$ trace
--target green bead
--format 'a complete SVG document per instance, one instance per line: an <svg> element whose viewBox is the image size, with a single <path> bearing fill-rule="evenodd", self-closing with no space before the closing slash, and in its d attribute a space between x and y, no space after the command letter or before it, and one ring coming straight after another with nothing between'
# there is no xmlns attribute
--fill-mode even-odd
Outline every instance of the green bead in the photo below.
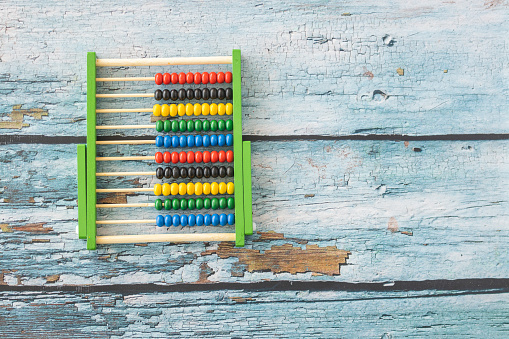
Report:
<svg viewBox="0 0 509 339"><path fill-rule="evenodd" d="M233 121L231 119L227 119L225 123L226 123L226 128L228 131L232 131L233 129Z"/></svg>
<svg viewBox="0 0 509 339"><path fill-rule="evenodd" d="M170 120L165 120L164 123L164 130L165 132L169 132L171 131L171 127L172 123Z"/></svg>
<svg viewBox="0 0 509 339"><path fill-rule="evenodd" d="M204 208L206 209L210 209L211 207L211 203L210 198L205 198L204 201Z"/></svg>
<svg viewBox="0 0 509 339"><path fill-rule="evenodd" d="M215 131L214 132L218 130L218 121L216 120L212 120L210 124L210 127L211 131Z"/></svg>
<svg viewBox="0 0 509 339"><path fill-rule="evenodd" d="M188 209L190 210L194 210L196 207L196 202L194 198L190 198L189 200L188 198Z"/></svg>
<svg viewBox="0 0 509 339"><path fill-rule="evenodd" d="M203 209L203 207L204 203L202 198L197 198L196 201L196 209Z"/></svg>
<svg viewBox="0 0 509 339"><path fill-rule="evenodd" d="M171 122L171 128L172 132L178 132L179 128L179 122L175 120Z"/></svg>
<svg viewBox="0 0 509 339"><path fill-rule="evenodd" d="M180 207L180 203L179 199L173 199L172 202L172 206L173 210L178 210Z"/></svg>
<svg viewBox="0 0 509 339"><path fill-rule="evenodd" d="M219 207L219 202L217 198L212 198L211 201L211 207L213 210L217 210Z"/></svg>
<svg viewBox="0 0 509 339"><path fill-rule="evenodd" d="M179 124L179 129L181 132L185 132L187 129L187 122L185 120L181 120Z"/></svg>
<svg viewBox="0 0 509 339"><path fill-rule="evenodd" d="M172 206L171 203L171 199L165 199L164 204L165 211L166 210L171 210Z"/></svg>
<svg viewBox="0 0 509 339"><path fill-rule="evenodd" d="M203 131L209 131L210 129L210 122L211 121L205 120L203 122Z"/></svg>
<svg viewBox="0 0 509 339"><path fill-rule="evenodd" d="M193 132L194 130L194 121L190 120L188 120L187 123L187 131L189 132Z"/></svg>
<svg viewBox="0 0 509 339"><path fill-rule="evenodd" d="M223 197L219 199L219 208L221 209L225 209L227 206L227 199L224 197Z"/></svg>
<svg viewBox="0 0 509 339"><path fill-rule="evenodd" d="M224 120L219 120L218 123L218 127L219 131L224 131L226 127L226 124Z"/></svg>
<svg viewBox="0 0 509 339"><path fill-rule="evenodd" d="M156 131L158 132L162 132L164 129L164 122L162 120L158 120L157 122L156 120Z"/></svg>
<svg viewBox="0 0 509 339"><path fill-rule="evenodd" d="M199 131L198 132L202 130L202 121L200 120L196 120L194 123L194 127L195 131Z"/></svg>
<svg viewBox="0 0 509 339"><path fill-rule="evenodd" d="M162 208L162 203L161 199L156 199L155 202L155 207L157 210L161 210Z"/></svg>
<svg viewBox="0 0 509 339"><path fill-rule="evenodd" d="M227 199L227 203L228 209L234 209L235 205L234 198L232 197L230 197Z"/></svg>
<svg viewBox="0 0 509 339"><path fill-rule="evenodd" d="M182 210L186 210L188 206L188 203L186 199L181 199L180 204L180 209Z"/></svg>

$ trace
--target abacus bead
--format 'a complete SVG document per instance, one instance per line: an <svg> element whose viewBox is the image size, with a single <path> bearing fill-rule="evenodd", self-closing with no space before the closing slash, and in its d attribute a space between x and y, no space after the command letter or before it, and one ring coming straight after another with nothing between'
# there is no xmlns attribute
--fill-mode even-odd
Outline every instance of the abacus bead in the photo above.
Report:
<svg viewBox="0 0 509 339"><path fill-rule="evenodd" d="M163 83L167 85L171 83L171 75L168 73L164 73L162 77L162 79Z"/></svg>
<svg viewBox="0 0 509 339"><path fill-rule="evenodd" d="M217 151L212 151L211 153L210 160L212 163L216 163L218 161L219 155Z"/></svg>
<svg viewBox="0 0 509 339"><path fill-rule="evenodd" d="M198 195L202 195L203 191L203 184L199 182L195 183L195 188L194 186L195 191L195 195L200 196Z"/></svg>
<svg viewBox="0 0 509 339"><path fill-rule="evenodd" d="M217 146L217 144L218 140L217 135L214 135L210 136L210 145L213 146Z"/></svg>
<svg viewBox="0 0 509 339"><path fill-rule="evenodd" d="M161 105L157 104L156 103L153 107L153 115L156 116L160 116L161 114Z"/></svg>
<svg viewBox="0 0 509 339"><path fill-rule="evenodd" d="M215 131L214 132L218 130L218 122L217 120L213 120L211 121L211 125L210 127L211 131Z"/></svg>
<svg viewBox="0 0 509 339"><path fill-rule="evenodd" d="M193 138L195 138L194 142L196 147L201 147L203 144L203 137L200 135L195 135L195 137Z"/></svg>
<svg viewBox="0 0 509 339"><path fill-rule="evenodd" d="M165 135L167 136L164 136L164 140L163 143L164 147L169 148L172 146L172 139L169 135Z"/></svg>
<svg viewBox="0 0 509 339"><path fill-rule="evenodd" d="M228 103L224 106L226 106L226 114L228 115L232 115L233 113L233 107L232 103ZM227 100L228 98L228 93L227 95Z"/></svg>
<svg viewBox="0 0 509 339"><path fill-rule="evenodd" d="M196 207L196 202L194 198L190 198L189 200L188 198L188 209L190 210L194 210Z"/></svg>
<svg viewBox="0 0 509 339"><path fill-rule="evenodd" d="M218 90L218 98L221 100L225 99L226 95L225 90L226 89L220 88Z"/></svg>
<svg viewBox="0 0 509 339"><path fill-rule="evenodd" d="M194 83L196 84L200 84L202 79L200 78L202 78L200 73L198 72L197 71L194 75Z"/></svg>
<svg viewBox="0 0 509 339"><path fill-rule="evenodd" d="M211 153L208 151L204 151L203 154L203 162L205 163L209 163L211 159Z"/></svg>
<svg viewBox="0 0 509 339"><path fill-rule="evenodd" d="M162 163L163 161L163 154L160 152L156 152L155 155L155 159L156 163Z"/></svg>
<svg viewBox="0 0 509 339"><path fill-rule="evenodd" d="M160 227L164 226L164 217L162 215L158 215L156 218L156 224L159 228Z"/></svg>
<svg viewBox="0 0 509 339"><path fill-rule="evenodd" d="M156 210L161 210L162 208L162 203L161 199L156 199L155 201L155 205L154 203Z"/></svg>
<svg viewBox="0 0 509 339"><path fill-rule="evenodd" d="M175 164L179 162L179 153L175 152L172 152L171 155L171 161L174 165Z"/></svg>
<svg viewBox="0 0 509 339"><path fill-rule="evenodd" d="M186 108L184 104L178 104L177 109L178 115L180 116L184 116L186 112Z"/></svg>
<svg viewBox="0 0 509 339"><path fill-rule="evenodd" d="M163 157L164 157L164 161L165 163L169 163L171 162L173 158L173 154L169 152L164 152Z"/></svg>
<svg viewBox="0 0 509 339"><path fill-rule="evenodd" d="M215 115L218 113L218 105L214 103L210 104L210 114L214 116Z"/></svg>
<svg viewBox="0 0 509 339"><path fill-rule="evenodd" d="M226 168L224 166L220 166L222 167L219 167L219 177L223 178L226 177Z"/></svg>
<svg viewBox="0 0 509 339"><path fill-rule="evenodd" d="M191 179L195 178L196 174L196 169L194 167L190 167L189 169L188 167L188 177ZM189 155L188 156L189 158Z"/></svg>
<svg viewBox="0 0 509 339"><path fill-rule="evenodd" d="M203 194L205 195L209 195L210 193L211 186L210 183L204 183L203 186Z"/></svg>
<svg viewBox="0 0 509 339"><path fill-rule="evenodd" d="M167 196L171 194L171 188L170 184L166 183L165 182L162 186L162 192L164 196Z"/></svg>
<svg viewBox="0 0 509 339"><path fill-rule="evenodd" d="M179 199L173 199L172 202L172 206L173 210L178 210L180 207L180 203Z"/></svg>
<svg viewBox="0 0 509 339"><path fill-rule="evenodd" d="M204 167L203 170L203 175L205 178L209 178L211 175L211 168L209 167Z"/></svg>
<svg viewBox="0 0 509 339"><path fill-rule="evenodd" d="M204 202L202 198L197 198L196 201L196 209L203 209L204 205Z"/></svg>
<svg viewBox="0 0 509 339"><path fill-rule="evenodd" d="M190 100L194 99L194 93L193 89L188 89L186 92L186 96L188 100Z"/></svg>
<svg viewBox="0 0 509 339"><path fill-rule="evenodd" d="M171 208L171 199L165 199L164 204L164 209L166 210L170 210Z"/></svg>
<svg viewBox="0 0 509 339"><path fill-rule="evenodd" d="M189 132L193 132L194 130L194 122L192 120L188 120L186 126L187 124L187 131Z"/></svg>
<svg viewBox="0 0 509 339"><path fill-rule="evenodd" d="M226 88L225 91L225 96L227 100L232 100L233 96L233 92L232 88Z"/></svg>
<svg viewBox="0 0 509 339"><path fill-rule="evenodd" d="M186 75L186 80L188 84L190 84L194 82L194 74L192 72L188 72Z"/></svg>
<svg viewBox="0 0 509 339"><path fill-rule="evenodd" d="M230 163L232 163L234 160L234 155L233 151L229 150L226 153L226 161Z"/></svg>
<svg viewBox="0 0 509 339"><path fill-rule="evenodd" d="M204 225L207 226L211 225L211 216L209 214L205 214L204 217Z"/></svg>
<svg viewBox="0 0 509 339"><path fill-rule="evenodd" d="M166 167L164 170L164 177L167 178L171 178L172 176L172 171L171 167Z"/></svg>
<svg viewBox="0 0 509 339"><path fill-rule="evenodd" d="M172 217L170 215L166 215L164 218L164 222L166 227L168 227L172 226Z"/></svg>
<svg viewBox="0 0 509 339"><path fill-rule="evenodd" d="M161 85L163 82L163 75L161 73L157 73L156 75L155 73L155 81L156 85Z"/></svg>
<svg viewBox="0 0 509 339"><path fill-rule="evenodd" d="M162 93L162 96L163 100L170 100L170 91L168 89L164 89Z"/></svg>
<svg viewBox="0 0 509 339"><path fill-rule="evenodd" d="M179 153L179 162L181 163L185 163L187 160L187 156L186 152L183 151Z"/></svg>
<svg viewBox="0 0 509 339"><path fill-rule="evenodd" d="M217 195L219 192L219 186L217 182L212 182L211 185L211 194L213 195Z"/></svg>
<svg viewBox="0 0 509 339"><path fill-rule="evenodd" d="M197 167L196 170L196 178L201 179L204 175L203 168L201 167Z"/></svg>
<svg viewBox="0 0 509 339"><path fill-rule="evenodd" d="M178 74L179 82L181 84L185 84L186 80L186 74L182 72Z"/></svg>
<svg viewBox="0 0 509 339"><path fill-rule="evenodd" d="M188 174L187 169L185 167L181 167L179 172L180 172L179 174L181 178L187 178Z"/></svg>
<svg viewBox="0 0 509 339"><path fill-rule="evenodd" d="M187 187L185 183L180 183L179 186L179 194L182 195L186 195L187 189Z"/></svg>
<svg viewBox="0 0 509 339"><path fill-rule="evenodd" d="M226 145L229 146L233 146L233 135L231 134L227 134L225 137Z"/></svg>
<svg viewBox="0 0 509 339"><path fill-rule="evenodd" d="M163 130L166 132L170 132L171 130L172 125L172 121L170 120L165 120L163 124Z"/></svg>
<svg viewBox="0 0 509 339"><path fill-rule="evenodd" d="M186 106L186 115L188 116L192 116L194 113L194 105L190 103L187 103Z"/></svg>
<svg viewBox="0 0 509 339"><path fill-rule="evenodd" d="M219 170L217 166L212 166L211 169L211 175L213 178L217 178L219 174Z"/></svg>
<svg viewBox="0 0 509 339"><path fill-rule="evenodd" d="M210 113L210 105L207 103L203 103L201 106L201 114L205 116L209 115Z"/></svg>
<svg viewBox="0 0 509 339"><path fill-rule="evenodd" d="M217 75L217 82L219 83L223 83L225 79L225 75L224 72L218 72Z"/></svg>
<svg viewBox="0 0 509 339"><path fill-rule="evenodd" d="M203 160L203 155L201 151L197 151L196 153L195 151L195 162L197 163L201 163Z"/></svg>
<svg viewBox="0 0 509 339"><path fill-rule="evenodd" d="M188 220L187 215L184 215L180 216L180 225L183 226L187 226L187 224Z"/></svg>
<svg viewBox="0 0 509 339"><path fill-rule="evenodd" d="M215 226L219 225L219 215L217 214L213 214L211 217L211 223L214 227Z"/></svg>
<svg viewBox="0 0 509 339"><path fill-rule="evenodd" d="M180 222L180 217L177 215L173 215L172 220L173 227L174 225L175 227L179 226Z"/></svg>
<svg viewBox="0 0 509 339"><path fill-rule="evenodd" d="M219 120L218 123L218 130L220 131L224 131L226 128L226 124L225 120Z"/></svg>
<svg viewBox="0 0 509 339"><path fill-rule="evenodd" d="M171 122L171 131L173 132L177 132L179 129L179 122L175 120Z"/></svg>
<svg viewBox="0 0 509 339"><path fill-rule="evenodd" d="M154 194L157 196L161 195L162 191L162 185L160 184L155 184L154 187Z"/></svg>
<svg viewBox="0 0 509 339"><path fill-rule="evenodd" d="M228 71L228 72L225 73L225 82L227 83L231 83L232 81L232 73Z"/></svg>
<svg viewBox="0 0 509 339"><path fill-rule="evenodd" d="M187 145L187 140L186 136L183 135L179 137L179 146L182 147L186 147Z"/></svg>
<svg viewBox="0 0 509 339"><path fill-rule="evenodd" d="M225 121L225 124L226 130L231 131L233 130L233 121L230 119L229 119Z"/></svg>
<svg viewBox="0 0 509 339"><path fill-rule="evenodd" d="M181 199L180 202L180 209L182 210L186 210L187 208L187 200L185 199Z"/></svg>
<svg viewBox="0 0 509 339"><path fill-rule="evenodd" d="M191 226L195 226L196 224L196 216L194 214L190 214L189 216L188 214L188 225Z"/></svg>
<svg viewBox="0 0 509 339"><path fill-rule="evenodd" d="M186 99L186 90L182 88L182 90L181 88L178 92L178 99L181 100L181 101Z"/></svg>
<svg viewBox="0 0 509 339"><path fill-rule="evenodd" d="M187 183L187 194L189 195L193 195L195 192L195 187L194 183L190 182L191 183Z"/></svg>
<svg viewBox="0 0 509 339"><path fill-rule="evenodd" d="M219 188L219 194L225 194L227 190L227 186L226 183L222 182L221 183L220 182L218 186Z"/></svg>
<svg viewBox="0 0 509 339"><path fill-rule="evenodd" d="M227 205L228 209L234 209L235 205L235 202L233 197L229 197L227 200Z"/></svg>
<svg viewBox="0 0 509 339"><path fill-rule="evenodd" d="M194 92L194 96L196 100L200 100L202 97L202 93L201 89L195 89Z"/></svg>
<svg viewBox="0 0 509 339"><path fill-rule="evenodd" d="M171 83L173 84L177 84L179 79L178 78L178 74L176 73L172 73L171 76Z"/></svg>
<svg viewBox="0 0 509 339"><path fill-rule="evenodd" d="M159 89L157 89L154 93L154 99L158 101L162 99L162 94L163 94L161 90Z"/></svg>
<svg viewBox="0 0 509 339"><path fill-rule="evenodd" d="M212 88L211 90L210 88L210 98L213 99L217 99L218 94L218 90L216 88Z"/></svg>
<svg viewBox="0 0 509 339"><path fill-rule="evenodd" d="M171 146L174 147L179 147L179 137L175 136L172 136L171 139Z"/></svg>
<svg viewBox="0 0 509 339"><path fill-rule="evenodd" d="M217 198L213 198L212 200L211 198L211 209L216 210L219 208L219 202Z"/></svg>
<svg viewBox="0 0 509 339"><path fill-rule="evenodd" d="M201 76L201 80L202 84L208 84L209 82L209 73L207 72L203 72Z"/></svg>
<svg viewBox="0 0 509 339"><path fill-rule="evenodd" d="M166 116L170 115L170 106L167 104L163 104L162 106L161 115L164 117L168 117Z"/></svg>
<svg viewBox="0 0 509 339"><path fill-rule="evenodd" d="M219 104L218 105L218 114L221 116L225 115L226 111L226 109L225 104L221 103Z"/></svg>
<svg viewBox="0 0 509 339"><path fill-rule="evenodd" d="M196 216L196 225L198 226L202 226L204 223L204 219L203 215L199 214L197 215Z"/></svg>
<svg viewBox="0 0 509 339"><path fill-rule="evenodd" d="M163 168L159 167L156 170L156 178L158 179L162 179L164 176L164 172Z"/></svg>
<svg viewBox="0 0 509 339"><path fill-rule="evenodd" d="M211 72L209 75L209 80L210 84L215 84L217 80L217 74L215 72Z"/></svg>
<svg viewBox="0 0 509 339"><path fill-rule="evenodd" d="M234 175L234 168L232 166L228 166L230 167L227 167L226 171L227 171L226 173L228 177L233 177Z"/></svg>
<svg viewBox="0 0 509 339"><path fill-rule="evenodd" d="M187 143L188 147L194 147L195 145L195 137L191 135L188 135L187 138Z"/></svg>
<svg viewBox="0 0 509 339"><path fill-rule="evenodd" d="M155 139L155 143L156 147L160 147L164 146L164 138L161 136L157 136Z"/></svg>
<svg viewBox="0 0 509 339"><path fill-rule="evenodd" d="M204 88L202 91L202 99L205 100L209 100L210 96L210 90L208 88Z"/></svg>
<svg viewBox="0 0 509 339"><path fill-rule="evenodd" d="M203 147L207 147L210 146L210 136L208 135L204 135L203 138Z"/></svg>
<svg viewBox="0 0 509 339"><path fill-rule="evenodd" d="M223 197L219 199L219 208L224 209L227 207L227 199L224 197Z"/></svg>
<svg viewBox="0 0 509 339"><path fill-rule="evenodd" d="M194 127L195 131L201 131L202 129L202 121L200 120L196 120L194 123Z"/></svg>
<svg viewBox="0 0 509 339"><path fill-rule="evenodd" d="M188 151L187 154L187 162L190 164L194 163L195 159L195 153L192 151Z"/></svg>
<svg viewBox="0 0 509 339"><path fill-rule="evenodd" d="M219 215L219 223L221 226L225 226L227 223L227 215L223 213Z"/></svg>
<svg viewBox="0 0 509 339"><path fill-rule="evenodd" d="M172 101L176 101L179 97L179 94L177 90L176 89L172 89L170 93L170 98Z"/></svg>
<svg viewBox="0 0 509 339"><path fill-rule="evenodd" d="M232 182L228 182L227 185L227 194L234 194L234 183Z"/></svg>
<svg viewBox="0 0 509 339"><path fill-rule="evenodd" d="M218 156L218 161L222 163L224 163L226 160L226 152L224 150L220 150L222 151L219 151Z"/></svg>
<svg viewBox="0 0 509 339"><path fill-rule="evenodd" d="M227 219L228 225L234 225L235 221L235 219L234 214L228 214Z"/></svg>
<svg viewBox="0 0 509 339"><path fill-rule="evenodd" d="M177 167L173 167L172 170L172 176L174 179L178 179L180 176L180 169Z"/></svg>
<svg viewBox="0 0 509 339"><path fill-rule="evenodd" d="M226 142L225 137L225 135L218 135L218 140L217 142L218 146L222 146L221 147L225 146Z"/></svg>
<svg viewBox="0 0 509 339"><path fill-rule="evenodd" d="M210 122L209 120L205 120L204 122L203 120L203 131L209 131L210 129Z"/></svg>
<svg viewBox="0 0 509 339"><path fill-rule="evenodd" d="M180 132L185 132L187 129L187 124L185 120L181 120L179 123L179 128Z"/></svg>

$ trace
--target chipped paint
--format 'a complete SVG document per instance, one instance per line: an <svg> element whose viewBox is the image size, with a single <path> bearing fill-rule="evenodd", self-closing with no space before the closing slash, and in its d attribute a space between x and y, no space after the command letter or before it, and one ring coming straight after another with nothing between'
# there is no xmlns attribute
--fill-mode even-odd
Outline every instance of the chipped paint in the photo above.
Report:
<svg viewBox="0 0 509 339"><path fill-rule="evenodd" d="M22 105L14 105L11 113L7 115L8 119L7 121L4 120L0 121L0 129L17 129L21 130L24 127L28 127L31 125L23 122L25 116L30 116L37 120L41 120L43 116L48 116L48 111L40 108L22 109Z"/></svg>

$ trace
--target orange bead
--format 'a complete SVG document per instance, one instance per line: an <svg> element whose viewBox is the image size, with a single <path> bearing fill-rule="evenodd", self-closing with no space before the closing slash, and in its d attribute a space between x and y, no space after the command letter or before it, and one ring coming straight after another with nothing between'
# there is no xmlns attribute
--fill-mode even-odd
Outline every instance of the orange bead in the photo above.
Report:
<svg viewBox="0 0 509 339"><path fill-rule="evenodd" d="M171 82L171 75L168 73L164 73L162 79L163 83L166 85L170 84Z"/></svg>
<svg viewBox="0 0 509 339"><path fill-rule="evenodd" d="M219 83L223 83L225 79L225 75L224 72L218 72L217 75L217 82Z"/></svg>
<svg viewBox="0 0 509 339"><path fill-rule="evenodd" d="M217 80L217 74L215 72L211 72L209 76L209 80L210 84L215 84Z"/></svg>
<svg viewBox="0 0 509 339"><path fill-rule="evenodd" d="M157 73L156 75L155 73L155 82L157 85L161 85L163 82L163 75L161 73Z"/></svg>
<svg viewBox="0 0 509 339"><path fill-rule="evenodd" d="M179 84L185 84L186 82L186 74L182 72L181 73L180 72L178 76L179 80Z"/></svg>
<svg viewBox="0 0 509 339"><path fill-rule="evenodd" d="M177 84L179 82L179 78L177 73L172 73L171 76L171 83L173 84Z"/></svg>
<svg viewBox="0 0 509 339"><path fill-rule="evenodd" d="M186 80L188 84L190 84L194 82L194 74L192 72L188 72L186 75Z"/></svg>
<svg viewBox="0 0 509 339"><path fill-rule="evenodd" d="M226 161L230 163L232 163L234 160L234 155L233 151L229 150L226 153Z"/></svg>
<svg viewBox="0 0 509 339"><path fill-rule="evenodd" d="M216 163L218 161L219 157L218 152L216 151L212 151L211 154L211 161L212 163Z"/></svg>
<svg viewBox="0 0 509 339"><path fill-rule="evenodd" d="M226 72L225 75L225 82L227 83L231 83L232 81L232 73L230 72Z"/></svg>
<svg viewBox="0 0 509 339"><path fill-rule="evenodd" d="M209 82L209 73L207 72L203 72L201 78L202 78L201 80L203 84L208 84Z"/></svg>
<svg viewBox="0 0 509 339"><path fill-rule="evenodd" d="M197 84L201 84L202 78L201 74L198 72L197 71L194 75L194 83Z"/></svg>

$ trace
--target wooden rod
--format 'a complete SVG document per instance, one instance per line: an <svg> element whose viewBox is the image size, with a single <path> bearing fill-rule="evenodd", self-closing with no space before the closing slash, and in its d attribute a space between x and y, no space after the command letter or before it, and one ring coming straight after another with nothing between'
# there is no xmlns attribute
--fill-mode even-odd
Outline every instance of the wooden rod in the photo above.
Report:
<svg viewBox="0 0 509 339"><path fill-rule="evenodd" d="M134 203L130 204L96 204L96 208L114 208L133 207L153 207L154 205L154 203Z"/></svg>
<svg viewBox="0 0 509 339"><path fill-rule="evenodd" d="M101 126L96 126L96 129L101 130L123 129L151 129L155 128L155 125L99 125Z"/></svg>
<svg viewBox="0 0 509 339"><path fill-rule="evenodd" d="M185 57L163 58L151 58L129 59L96 59L96 66L101 67L128 66L156 66L179 65L193 65L216 64L232 64L232 56L212 56L210 57Z"/></svg>
<svg viewBox="0 0 509 339"><path fill-rule="evenodd" d="M155 139L153 140L121 140L101 141L96 141L96 144L99 145L112 145L125 144L134 145L151 144L155 144Z"/></svg>
<svg viewBox="0 0 509 339"><path fill-rule="evenodd" d="M155 78L153 77L112 77L110 78L96 78L96 81L99 82L111 82L116 81L120 82L125 81L155 81Z"/></svg>
<svg viewBox="0 0 509 339"><path fill-rule="evenodd" d="M99 193L116 193L135 192L152 192L155 190L152 188L114 188L112 189L96 189L96 192Z"/></svg>
<svg viewBox="0 0 509 339"><path fill-rule="evenodd" d="M101 173L96 173L96 176L136 176L145 175L149 176L156 175L156 172L99 172Z"/></svg>
<svg viewBox="0 0 509 339"><path fill-rule="evenodd" d="M115 161L134 160L154 160L154 156L125 156L123 157L96 157L96 161Z"/></svg>
<svg viewBox="0 0 509 339"><path fill-rule="evenodd" d="M124 94L96 94L96 98L117 98L136 97L154 97L154 94L152 93L128 93Z"/></svg>
<svg viewBox="0 0 509 339"><path fill-rule="evenodd" d="M132 235L106 236L97 236L96 239L97 244L110 244L133 243L160 242L182 242L205 241L217 242L222 241L235 241L235 233L197 233L193 234L154 234Z"/></svg>
<svg viewBox="0 0 509 339"><path fill-rule="evenodd" d="M134 112L153 112L153 108L132 108L130 109L96 109L96 113L115 113Z"/></svg>
<svg viewBox="0 0 509 339"><path fill-rule="evenodd" d="M151 223L155 224L157 220L153 219L140 219L138 220L108 220L96 221L96 224L100 225L119 224L151 224Z"/></svg>

